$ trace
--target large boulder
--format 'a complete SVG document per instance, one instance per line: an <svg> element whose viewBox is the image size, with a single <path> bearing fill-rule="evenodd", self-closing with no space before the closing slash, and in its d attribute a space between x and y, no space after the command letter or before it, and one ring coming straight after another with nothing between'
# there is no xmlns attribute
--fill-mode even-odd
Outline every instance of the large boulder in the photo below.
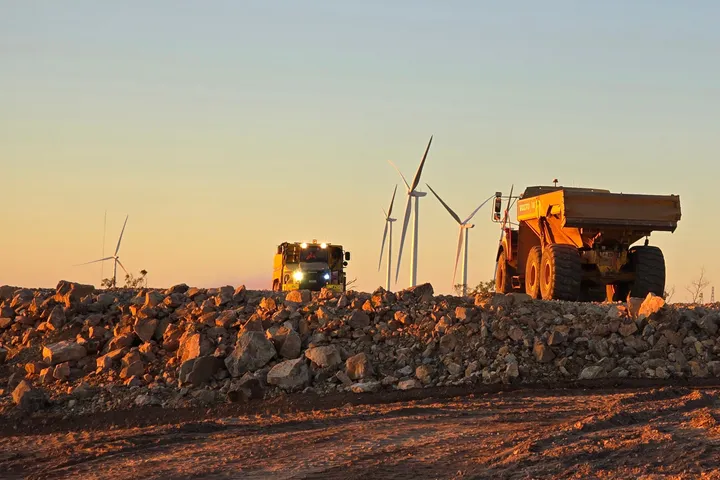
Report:
<svg viewBox="0 0 720 480"><path fill-rule="evenodd" d="M43 360L51 365L55 365L61 363L81 359L87 355L87 350L83 346L71 341L68 340L48 345L43 348Z"/></svg>
<svg viewBox="0 0 720 480"><path fill-rule="evenodd" d="M158 320L154 318L145 317L141 317L136 319L134 326L134 331L139 338L144 342L148 342L154 337L158 324Z"/></svg>
<svg viewBox="0 0 720 480"><path fill-rule="evenodd" d="M348 321L349 325L353 328L358 329L362 329L370 325L370 318L366 312L359 310L355 310L351 315Z"/></svg>
<svg viewBox="0 0 720 480"><path fill-rule="evenodd" d="M212 348L210 342L199 333L186 332L180 337L177 355L181 363L185 362L185 361L209 354Z"/></svg>
<svg viewBox="0 0 720 480"><path fill-rule="evenodd" d="M304 304L309 303L312 299L312 293L308 290L295 290L290 292L286 295L285 302L287 303Z"/></svg>
<svg viewBox="0 0 720 480"><path fill-rule="evenodd" d="M53 330L58 330L66 323L66 318L64 310L61 305L56 305L51 312L47 320L48 327L49 327Z"/></svg>
<svg viewBox="0 0 720 480"><path fill-rule="evenodd" d="M48 403L48 398L44 391L33 387L28 381L24 380L17 385L12 394L13 400L18 407L24 411L31 412L41 409Z"/></svg>
<svg viewBox="0 0 720 480"><path fill-rule="evenodd" d="M63 303L68 307L75 303L79 302L84 297L93 293L96 288L92 285L88 285L65 281L66 280L61 280L58 284L56 288L55 301Z"/></svg>
<svg viewBox="0 0 720 480"><path fill-rule="evenodd" d="M240 336L231 355L225 359L225 363L228 370L233 377L237 377L249 371L254 371L266 365L277 353L273 344L268 340L263 332L247 331Z"/></svg>
<svg viewBox="0 0 720 480"><path fill-rule="evenodd" d="M313 347L306 350L304 355L314 363L317 366L321 368L332 367L338 365L342 362L341 356L339 351L335 345L329 345L327 346Z"/></svg>
<svg viewBox="0 0 720 480"><path fill-rule="evenodd" d="M199 386L210 381L218 370L222 367L223 363L220 358L213 356L202 356L186 361L180 366L179 378L182 384L190 384L194 386Z"/></svg>
<svg viewBox="0 0 720 480"><path fill-rule="evenodd" d="M374 372L371 364L366 354L364 353L360 353L351 357L346 360L346 372L349 378L355 380L371 377Z"/></svg>
<svg viewBox="0 0 720 480"><path fill-rule="evenodd" d="M663 298L652 293L649 293L641 305L638 312L638 316L643 315L649 317L663 309L665 306L665 302Z"/></svg>
<svg viewBox="0 0 720 480"><path fill-rule="evenodd" d="M267 380L268 384L278 386L285 389L292 389L304 386L309 382L309 371L306 362L304 358L299 358L292 360L287 360L277 364L267 373Z"/></svg>

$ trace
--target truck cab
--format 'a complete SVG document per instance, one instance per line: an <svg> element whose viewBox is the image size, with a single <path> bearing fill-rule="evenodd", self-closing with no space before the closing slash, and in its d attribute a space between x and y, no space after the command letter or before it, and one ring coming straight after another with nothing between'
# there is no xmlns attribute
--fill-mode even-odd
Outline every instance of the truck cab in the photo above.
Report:
<svg viewBox="0 0 720 480"><path fill-rule="evenodd" d="M346 252L341 245L336 245L328 243L318 243L316 239L311 242L284 242L278 245L274 261L272 290L277 291L308 290L320 291L323 287L336 292L344 292L346 288L346 276L345 269L350 259L350 252Z"/></svg>

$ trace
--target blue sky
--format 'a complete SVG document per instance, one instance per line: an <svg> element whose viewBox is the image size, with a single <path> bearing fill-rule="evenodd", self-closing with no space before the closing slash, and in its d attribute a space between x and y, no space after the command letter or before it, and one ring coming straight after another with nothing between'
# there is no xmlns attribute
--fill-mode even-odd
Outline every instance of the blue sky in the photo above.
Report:
<svg viewBox="0 0 720 480"><path fill-rule="evenodd" d="M99 283L99 268L70 266L101 255L103 213L108 209L108 251L127 212L131 216L120 257L133 272L145 267L158 285L174 283L264 285L269 278L274 244L316 238L344 244L354 255L350 274L364 290L384 282L377 268L383 212L398 177L386 161L390 158L411 177L431 133L436 135L423 178L463 217L495 190L549 183L555 176L563 183L642 193L680 193L684 216L675 234L656 234L652 240L666 252L669 284L675 284L678 297L704 264L712 281L720 267L714 240L720 232L714 221L718 147L716 136L720 106L720 3L706 1L510 2L189 2L0 2L0 159L4 180L4 224L13 226L0 235L0 283L53 286L60 277ZM419 281L431 281L438 291L449 291L457 236L454 222L432 197L422 200ZM498 231L483 209L470 236L470 282L491 278ZM399 287L407 285L407 267L403 267Z"/></svg>

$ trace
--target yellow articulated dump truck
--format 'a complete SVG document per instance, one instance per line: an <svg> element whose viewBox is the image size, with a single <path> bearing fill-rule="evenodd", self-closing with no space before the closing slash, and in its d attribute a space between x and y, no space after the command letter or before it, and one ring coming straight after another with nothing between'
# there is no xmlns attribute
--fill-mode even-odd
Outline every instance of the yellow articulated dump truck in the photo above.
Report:
<svg viewBox="0 0 720 480"><path fill-rule="evenodd" d="M346 252L341 245L336 245L328 243L319 243L314 239L312 243L300 242L285 242L277 246L277 252L274 257L273 281L272 286L273 291L309 290L318 291L324 288L343 293L346 289L346 276L345 269L350 259L350 252Z"/></svg>
<svg viewBox="0 0 720 480"><path fill-rule="evenodd" d="M506 293L513 291L524 292L535 298L575 301L625 301L629 296L644 297L649 293L664 296L666 270L663 253L658 247L648 245L648 238L653 231L674 232L681 217L680 200L678 195L650 195L615 193L600 189L554 186L530 186L517 199L517 225L511 226L507 220L509 208L505 209L505 218L501 220L502 193L496 194L493 220L504 224L496 261L495 292ZM644 245L632 245L644 238ZM507 205L512 205L513 199L510 195Z"/></svg>

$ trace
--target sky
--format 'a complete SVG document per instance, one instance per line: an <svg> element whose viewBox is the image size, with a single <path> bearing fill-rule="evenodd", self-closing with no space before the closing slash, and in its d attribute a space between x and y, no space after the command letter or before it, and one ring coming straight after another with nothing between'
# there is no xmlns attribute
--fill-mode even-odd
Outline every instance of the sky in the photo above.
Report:
<svg viewBox="0 0 720 480"><path fill-rule="evenodd" d="M124 265L133 272L146 269L150 286L164 287L181 282L196 286L245 285L269 289L276 244L317 239L343 245L353 254L347 274L362 291L384 284L384 267L377 272L384 217L394 186L403 184L388 159L412 178L430 136L435 135L420 185L430 184L462 218L494 192L553 182L625 192L680 195L683 216L675 233L655 233L650 240L666 253L668 287L675 287L674 302L688 299L685 289L704 266L708 280L720 282L716 191L720 172L718 132L720 105L720 3L707 0L681 2L666 0L579 2L574 0L341 2L335 1L181 1L127 2L0 0L0 233L0 284L52 287L61 279L98 284L111 265L73 266L112 253L126 215L130 216L119 254ZM450 293L458 231L455 222L432 196L421 199L418 282L431 282L438 293ZM499 234L486 206L476 217L470 236L469 284L492 278ZM409 237L396 289L409 283ZM405 191L399 186L396 213L403 211Z"/></svg>

